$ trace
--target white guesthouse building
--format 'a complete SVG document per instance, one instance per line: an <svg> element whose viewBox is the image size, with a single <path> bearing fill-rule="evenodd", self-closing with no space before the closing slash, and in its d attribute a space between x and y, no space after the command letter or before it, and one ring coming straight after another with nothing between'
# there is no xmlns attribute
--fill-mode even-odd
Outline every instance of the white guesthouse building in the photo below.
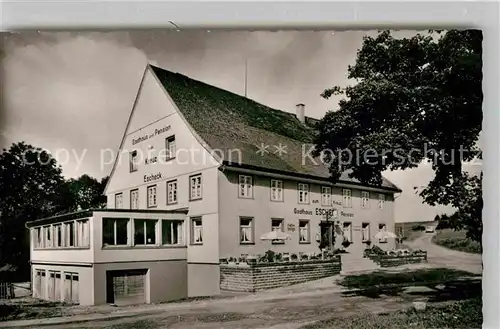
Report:
<svg viewBox="0 0 500 329"><path fill-rule="evenodd" d="M381 230L394 231L394 194L402 191L385 178L381 186L367 186L344 174L336 184L330 183L328 169L307 156L315 131L316 120L306 117L304 104L297 105L297 114L272 109L246 98L169 71L148 64L143 76L105 193L108 199L108 209L92 210L32 222L28 224L32 235L31 254L34 293L36 297L57 300L70 300L87 305L107 303L146 303L198 296L216 295L220 293L219 258L263 253L267 250L295 253L319 251L317 237L321 237L326 223L336 222L343 229L343 237L351 241L348 252L361 257L367 240L384 248L394 247L394 240L375 241L375 234ZM259 240L261 235L272 230L282 230L291 235L291 240L281 243Z"/></svg>

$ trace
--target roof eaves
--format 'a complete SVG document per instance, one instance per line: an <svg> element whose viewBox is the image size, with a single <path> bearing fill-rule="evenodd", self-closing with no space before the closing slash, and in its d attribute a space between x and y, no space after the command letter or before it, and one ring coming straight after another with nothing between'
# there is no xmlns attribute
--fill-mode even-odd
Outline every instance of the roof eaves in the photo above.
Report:
<svg viewBox="0 0 500 329"><path fill-rule="evenodd" d="M242 168L251 170L264 172L291 176L299 178L312 179L327 182L332 182L329 178L321 176L309 174L273 169L260 167L244 164L238 164L233 162L229 162L225 161L223 166L231 168ZM397 187L393 184L396 187L381 186L362 184L364 183L350 181L346 180L338 180L337 182L341 184L363 187L368 187L387 191L389 192L400 193L403 191Z"/></svg>

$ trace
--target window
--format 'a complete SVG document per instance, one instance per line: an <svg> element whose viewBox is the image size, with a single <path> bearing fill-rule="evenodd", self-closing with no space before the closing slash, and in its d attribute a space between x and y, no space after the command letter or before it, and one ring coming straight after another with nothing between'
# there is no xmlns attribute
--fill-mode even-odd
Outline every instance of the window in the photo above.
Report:
<svg viewBox="0 0 500 329"><path fill-rule="evenodd" d="M130 200L131 209L139 209L139 190L137 189L130 191Z"/></svg>
<svg viewBox="0 0 500 329"><path fill-rule="evenodd" d="M305 220L299 220L299 243L309 243L310 241L309 221Z"/></svg>
<svg viewBox="0 0 500 329"><path fill-rule="evenodd" d="M38 298L43 298L44 296L43 297L41 293L42 283L42 271L44 272L44 270L38 270L39 269L35 270L35 276L33 284L33 297Z"/></svg>
<svg viewBox="0 0 500 329"><path fill-rule="evenodd" d="M66 248L67 247L74 247L75 245L75 222L71 221L72 222L64 223L64 231L65 239L64 239Z"/></svg>
<svg viewBox="0 0 500 329"><path fill-rule="evenodd" d="M253 243L253 235L252 226L253 218L245 217L241 217L240 220L240 243L243 244L249 243Z"/></svg>
<svg viewBox="0 0 500 329"><path fill-rule="evenodd" d="M119 193L115 194L115 209L122 209L123 207L123 193Z"/></svg>
<svg viewBox="0 0 500 329"><path fill-rule="evenodd" d="M364 208L369 208L369 192L365 191L362 191L361 194L361 207Z"/></svg>
<svg viewBox="0 0 500 329"><path fill-rule="evenodd" d="M64 301L69 302L78 303L79 301L79 278L77 273L73 273L65 272L64 283Z"/></svg>
<svg viewBox="0 0 500 329"><path fill-rule="evenodd" d="M162 220L162 245L183 245L183 221L177 220Z"/></svg>
<svg viewBox="0 0 500 329"><path fill-rule="evenodd" d="M77 246L82 247L87 247L91 244L89 244L90 241L89 236L90 232L89 227L89 220L87 219L83 219L85 220L80 220L76 222L77 232Z"/></svg>
<svg viewBox="0 0 500 329"><path fill-rule="evenodd" d="M167 182L167 204L173 204L177 203L177 180L172 180L174 181Z"/></svg>
<svg viewBox="0 0 500 329"><path fill-rule="evenodd" d="M156 245L156 232L157 220L152 220L134 219L134 245Z"/></svg>
<svg viewBox="0 0 500 329"><path fill-rule="evenodd" d="M44 234L44 247L46 248L50 248L53 246L52 243L52 227L50 226L46 226L43 228Z"/></svg>
<svg viewBox="0 0 500 329"><path fill-rule="evenodd" d="M190 179L190 200L194 200L201 199L202 197L202 179L201 174L197 174L199 175L191 176Z"/></svg>
<svg viewBox="0 0 500 329"><path fill-rule="evenodd" d="M138 170L138 156L137 151L133 151L131 152L130 153L130 172L134 172Z"/></svg>
<svg viewBox="0 0 500 329"><path fill-rule="evenodd" d="M298 202L302 204L308 204L309 202L309 185L307 184L302 183L298 183Z"/></svg>
<svg viewBox="0 0 500 329"><path fill-rule="evenodd" d="M102 232L103 238L103 246L116 245L128 245L128 229L129 219L123 218L103 218L103 228Z"/></svg>
<svg viewBox="0 0 500 329"><path fill-rule="evenodd" d="M171 136L166 138L166 160L170 160L175 158L176 156L176 149L175 136Z"/></svg>
<svg viewBox="0 0 500 329"><path fill-rule="evenodd" d="M385 195L383 194L379 194L378 197L378 208L380 209L384 209L385 207Z"/></svg>
<svg viewBox="0 0 500 329"><path fill-rule="evenodd" d="M253 181L251 176L241 175L239 175L239 197L244 198L252 198L253 196Z"/></svg>
<svg viewBox="0 0 500 329"><path fill-rule="evenodd" d="M350 222L344 222L343 225L343 234L345 239L351 242L352 242L352 229L351 231L352 226Z"/></svg>
<svg viewBox="0 0 500 329"><path fill-rule="evenodd" d="M331 188L329 187L322 187L321 190L322 195L321 202L323 206L330 206L332 205L331 192Z"/></svg>
<svg viewBox="0 0 500 329"><path fill-rule="evenodd" d="M368 223L362 223L362 242L365 242L370 240L370 224Z"/></svg>
<svg viewBox="0 0 500 329"><path fill-rule="evenodd" d="M34 248L41 248L42 246L42 228L40 227L38 227L34 229L34 233L33 240Z"/></svg>
<svg viewBox="0 0 500 329"><path fill-rule="evenodd" d="M157 186L155 185L151 186L150 185L147 189L147 198L148 202L147 204L148 208L155 207L156 207L157 203Z"/></svg>
<svg viewBox="0 0 500 329"><path fill-rule="evenodd" d="M276 180L272 179L271 182L271 201L283 201L283 181L281 180Z"/></svg>
<svg viewBox="0 0 500 329"><path fill-rule="evenodd" d="M343 206L346 207L351 207L352 205L351 199L352 193L353 192L349 189L343 189Z"/></svg>
<svg viewBox="0 0 500 329"><path fill-rule="evenodd" d="M379 232L385 232L387 231L386 226L385 224L379 224ZM387 241L387 237L385 236L381 236L383 237L379 238L379 243L386 243Z"/></svg>
<svg viewBox="0 0 500 329"><path fill-rule="evenodd" d="M191 218L191 238L192 244L201 244L203 243L203 239L202 234L203 236L202 225L202 219L201 217Z"/></svg>
<svg viewBox="0 0 500 329"><path fill-rule="evenodd" d="M62 247L63 238L62 231L62 225L60 224L58 224L53 226L54 228L54 247Z"/></svg>
<svg viewBox="0 0 500 329"><path fill-rule="evenodd" d="M284 232L284 220L282 219L272 219L271 221L272 231L280 231ZM273 239L272 244L282 244L285 242L282 240L274 240Z"/></svg>

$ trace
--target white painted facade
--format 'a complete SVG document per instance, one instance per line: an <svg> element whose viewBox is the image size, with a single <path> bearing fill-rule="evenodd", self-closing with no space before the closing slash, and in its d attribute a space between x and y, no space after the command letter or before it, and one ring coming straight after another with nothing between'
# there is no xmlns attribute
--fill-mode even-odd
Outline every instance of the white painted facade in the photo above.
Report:
<svg viewBox="0 0 500 329"><path fill-rule="evenodd" d="M351 184L331 184L320 178L316 180L261 171L248 171L225 167L220 159L190 126L148 65L144 75L105 192L108 202L107 207L118 211L107 213L108 217L126 217L131 219L127 233L129 245L117 247L103 246L104 215L95 215L89 219L90 244L82 249L43 250L32 247L33 274L39 269L52 270L63 264L72 272L74 264L85 264L91 267L80 270L81 283L93 288L80 292L80 304L101 304L106 303L109 285L106 276L109 271L144 270L145 302L187 297L216 295L220 293L219 258L261 253L269 249L294 253L319 251L315 236L319 234L319 223L325 218L321 212L336 208L340 223L349 223L353 242L350 251L361 252L364 248L361 233L367 222L372 226L368 238L373 239L381 224L389 231L394 231L394 191ZM174 238L179 244L175 246L165 246L163 239L165 232L162 226L155 226L156 244L135 246L137 238L134 234L134 220L160 220L171 217L182 221L182 227ZM285 245L275 245L268 241L260 241L259 236L273 229L273 219L283 220L281 229L293 236ZM251 232L251 241L242 242L242 218L252 218L246 232ZM281 181L282 200L273 200L271 194L273 181ZM241 195L241 175L251 178L250 195ZM304 221L308 222L307 241L300 241L300 227ZM185 216L152 213L148 211L185 211ZM330 187L330 204L323 204L323 187ZM343 204L344 190L350 190L350 206ZM307 186L307 202L301 199L300 186ZM384 248L392 248L394 241L380 244ZM168 150L174 150L175 157L168 156ZM157 262L171 262L158 267ZM383 207L378 206L383 195ZM129 214L124 209L132 209Z"/></svg>

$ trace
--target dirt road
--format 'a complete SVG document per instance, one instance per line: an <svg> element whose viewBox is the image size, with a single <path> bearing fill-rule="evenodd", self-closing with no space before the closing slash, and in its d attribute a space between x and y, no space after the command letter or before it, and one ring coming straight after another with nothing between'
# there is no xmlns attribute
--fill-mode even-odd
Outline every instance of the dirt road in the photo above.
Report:
<svg viewBox="0 0 500 329"><path fill-rule="evenodd" d="M407 245L412 248L426 250L428 257L428 264L435 266L444 267L462 270L477 274L482 274L481 254L476 254L468 253L452 250L432 243L431 240L434 234L428 234L428 233L414 240L406 242Z"/></svg>
<svg viewBox="0 0 500 329"><path fill-rule="evenodd" d="M310 295L299 298L284 298L272 300L263 300L243 299L236 302L215 301L202 305L179 308L168 310L159 313L138 315L133 317L102 321L94 321L86 323L63 324L42 327L56 329L68 328L135 329L160 329L164 328L175 329L183 328L196 329L234 329L247 328L258 329L262 328L277 329L295 329L309 323L338 316L345 316L367 312L390 312L411 306L410 302L400 297L389 297L377 299L357 296L351 297L342 296L338 293L327 293L319 292L315 295Z"/></svg>

